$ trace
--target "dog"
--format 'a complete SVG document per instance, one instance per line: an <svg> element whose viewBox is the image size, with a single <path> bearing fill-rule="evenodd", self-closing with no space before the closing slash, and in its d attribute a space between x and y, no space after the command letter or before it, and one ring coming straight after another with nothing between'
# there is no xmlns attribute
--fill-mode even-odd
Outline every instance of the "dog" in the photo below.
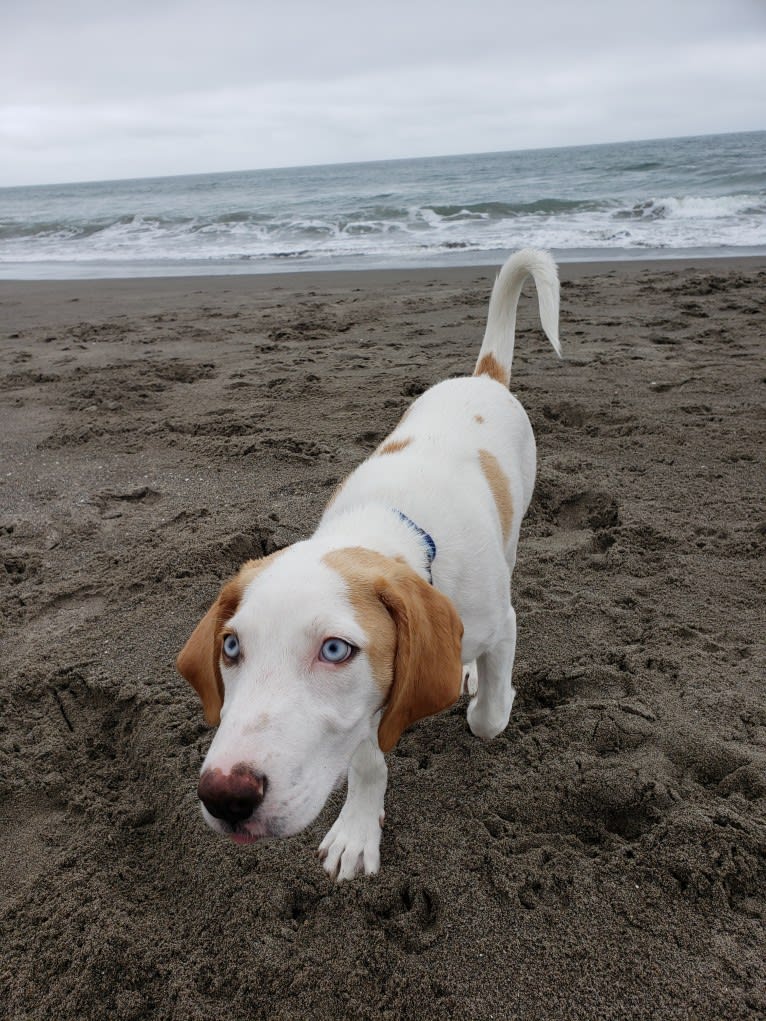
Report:
<svg viewBox="0 0 766 1021"><path fill-rule="evenodd" d="M388 437L335 491L312 537L245 565L224 587L179 654L176 668L199 694L207 723L218 726L201 770L198 793L206 824L239 844L298 833L317 817L332 790L347 776L347 798L337 820L318 847L326 872L339 881L379 871L387 769L384 756L412 723L450 707L461 695L466 665L475 662L476 688L466 714L472 734L489 741L507 726L515 694L511 679L517 632L510 587L521 523L531 499L536 475L536 447L531 424L520 402L509 391L517 306L524 280L531 274L536 286L542 327L558 356L559 283L556 264L547 252L524 250L512 256L501 269L491 293L486 330L473 376L442 381L417 398Z"/></svg>

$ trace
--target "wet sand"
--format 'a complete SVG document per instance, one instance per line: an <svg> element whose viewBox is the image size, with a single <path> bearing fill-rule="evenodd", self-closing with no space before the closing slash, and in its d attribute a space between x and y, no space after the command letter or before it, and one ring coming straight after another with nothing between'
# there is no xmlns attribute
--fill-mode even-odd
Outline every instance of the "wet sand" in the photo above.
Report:
<svg viewBox="0 0 766 1021"><path fill-rule="evenodd" d="M520 315L512 387L528 409L538 439L538 486L522 535L514 584L519 633L515 678L519 693L506 734L484 745L466 729L464 702L408 731L392 754L380 876L335 887L322 872L314 851L342 803L340 790L305 834L245 849L217 839L202 823L195 800L196 776L210 738L194 694L174 672L173 659L218 587L239 564L309 534L333 488L387 433L416 394L446 376L470 372L478 353L494 271L488 268L97 282L0 283L2 461L0 467L2 678L0 682L0 1013L16 1021L320 1019L754 1019L766 1013L766 721L764 644L764 259L715 262L562 266L561 331L567 358L559 363L539 329L530 286Z"/></svg>

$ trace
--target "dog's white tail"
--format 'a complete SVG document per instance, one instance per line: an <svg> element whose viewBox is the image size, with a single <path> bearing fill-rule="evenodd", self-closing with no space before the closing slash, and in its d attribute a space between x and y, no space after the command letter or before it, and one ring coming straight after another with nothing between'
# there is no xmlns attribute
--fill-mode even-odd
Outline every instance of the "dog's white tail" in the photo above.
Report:
<svg viewBox="0 0 766 1021"><path fill-rule="evenodd" d="M557 354L562 357L558 333L559 307L559 284L557 266L548 252L526 249L516 253L507 260L495 281L490 300L487 324L474 375L488 375L507 386L510 380L515 338L516 311L523 284L529 274L533 277L538 295L540 320L545 333Z"/></svg>

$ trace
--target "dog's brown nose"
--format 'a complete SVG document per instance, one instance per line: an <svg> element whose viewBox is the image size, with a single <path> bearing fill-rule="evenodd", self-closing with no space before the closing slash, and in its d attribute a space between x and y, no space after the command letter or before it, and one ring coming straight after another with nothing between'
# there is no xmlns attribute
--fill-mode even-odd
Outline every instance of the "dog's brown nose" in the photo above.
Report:
<svg viewBox="0 0 766 1021"><path fill-rule="evenodd" d="M267 783L266 777L260 775L244 763L237 765L227 774L218 769L207 770L202 774L198 787L198 797L212 816L233 825L248 819L262 802L265 794Z"/></svg>

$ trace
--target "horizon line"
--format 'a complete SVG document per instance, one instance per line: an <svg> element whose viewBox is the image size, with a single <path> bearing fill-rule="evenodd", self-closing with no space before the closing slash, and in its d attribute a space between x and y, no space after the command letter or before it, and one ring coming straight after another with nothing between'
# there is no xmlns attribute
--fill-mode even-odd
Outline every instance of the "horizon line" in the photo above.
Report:
<svg viewBox="0 0 766 1021"><path fill-rule="evenodd" d="M93 178L30 184L12 184L0 185L0 192L21 189L79 186L99 184L122 184L133 182L219 176L267 172L320 169L339 167L357 166L456 158L466 156L483 156L529 152L541 152L568 149L582 149L602 146L634 144L678 140L684 140L764 133L766 128L710 132L683 135L672 135L548 146L524 146L512 149L494 149L484 150L358 160L340 160L335 162L286 164L225 170L198 171L170 174L148 174L136 176L109 178Z"/></svg>

